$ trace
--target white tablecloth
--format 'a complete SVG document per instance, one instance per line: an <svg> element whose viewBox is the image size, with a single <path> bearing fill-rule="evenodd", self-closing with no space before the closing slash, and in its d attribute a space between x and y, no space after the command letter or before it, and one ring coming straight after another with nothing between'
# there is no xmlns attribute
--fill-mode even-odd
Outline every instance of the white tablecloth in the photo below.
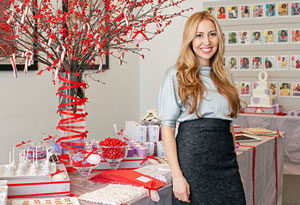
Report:
<svg viewBox="0 0 300 205"><path fill-rule="evenodd" d="M283 116L269 115L247 114L240 114L238 118L236 119L234 123L239 125L243 128L254 127L263 127L268 129L275 130L279 129L280 131L285 133L284 148L284 174L293 174L300 175L300 116Z"/></svg>

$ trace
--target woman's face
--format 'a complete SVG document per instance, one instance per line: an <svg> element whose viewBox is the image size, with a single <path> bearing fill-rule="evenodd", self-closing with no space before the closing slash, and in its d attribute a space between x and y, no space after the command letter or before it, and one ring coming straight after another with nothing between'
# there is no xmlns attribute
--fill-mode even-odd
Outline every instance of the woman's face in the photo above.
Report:
<svg viewBox="0 0 300 205"><path fill-rule="evenodd" d="M286 32L284 31L282 31L281 34L282 37L285 37L286 36Z"/></svg>
<svg viewBox="0 0 300 205"><path fill-rule="evenodd" d="M204 19L206 20L201 21L198 26L197 28L196 35L192 42L192 47L194 52L196 56L199 61L200 65L210 65L210 60L216 52L218 48L219 39L218 39L217 35L216 28L213 22L210 20Z"/></svg>
<svg viewBox="0 0 300 205"><path fill-rule="evenodd" d="M269 69L270 64L269 61L266 61L265 65L267 69L268 67Z"/></svg>
<svg viewBox="0 0 300 205"><path fill-rule="evenodd" d="M220 9L220 13L224 13L224 8L222 6Z"/></svg>
<svg viewBox="0 0 300 205"><path fill-rule="evenodd" d="M273 5L270 5L269 7L269 11L273 11Z"/></svg>
<svg viewBox="0 0 300 205"><path fill-rule="evenodd" d="M286 83L285 85L284 83L283 88L286 89L287 87Z"/></svg>

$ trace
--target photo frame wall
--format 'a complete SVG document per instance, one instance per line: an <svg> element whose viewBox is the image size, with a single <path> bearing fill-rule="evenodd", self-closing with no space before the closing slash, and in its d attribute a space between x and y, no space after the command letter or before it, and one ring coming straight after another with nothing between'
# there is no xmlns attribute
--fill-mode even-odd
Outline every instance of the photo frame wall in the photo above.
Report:
<svg viewBox="0 0 300 205"><path fill-rule="evenodd" d="M285 107L285 110L294 109L299 106L300 90L300 60L299 47L297 47L300 43L300 1L290 0L285 1L281 0L272 0L260 1L254 0L244 1L232 0L224 1L210 1L204 3L204 9L210 7L212 11L216 11L215 16L223 31L225 40L225 65L230 70L234 85L238 89L240 97L248 103L253 92L253 85L258 81L257 76L260 71L265 70L269 75L270 89L276 97L276 102ZM222 6L226 12L222 18L217 18L218 13L216 8L221 8ZM237 15L234 14L236 6L238 8Z"/></svg>

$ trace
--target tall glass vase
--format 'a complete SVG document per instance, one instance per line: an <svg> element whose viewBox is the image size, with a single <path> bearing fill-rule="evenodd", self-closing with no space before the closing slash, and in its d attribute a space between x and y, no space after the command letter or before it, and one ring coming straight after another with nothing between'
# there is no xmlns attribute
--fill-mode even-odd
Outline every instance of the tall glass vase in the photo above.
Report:
<svg viewBox="0 0 300 205"><path fill-rule="evenodd" d="M59 86L57 94L59 96L59 100L58 111L60 118L57 128L60 132L58 140L60 144L60 153L64 154L66 150L73 150L80 149L84 148L84 141L87 132L85 128L85 118L87 114L85 111L85 103L87 99L84 92L85 84L82 80L82 76L80 74L79 76L74 73L66 73L60 72L58 76L59 80Z"/></svg>

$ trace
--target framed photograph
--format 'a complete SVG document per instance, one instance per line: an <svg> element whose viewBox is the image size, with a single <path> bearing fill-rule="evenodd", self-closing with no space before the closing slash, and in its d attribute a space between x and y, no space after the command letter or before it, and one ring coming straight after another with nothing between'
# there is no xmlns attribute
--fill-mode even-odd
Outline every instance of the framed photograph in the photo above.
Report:
<svg viewBox="0 0 300 205"><path fill-rule="evenodd" d="M239 82L234 82L234 86L238 91L239 89Z"/></svg>
<svg viewBox="0 0 300 205"><path fill-rule="evenodd" d="M300 98L300 82L293 82L292 85L292 97Z"/></svg>
<svg viewBox="0 0 300 205"><path fill-rule="evenodd" d="M290 97L291 95L291 84L288 82L282 82L280 83L279 84L279 97Z"/></svg>
<svg viewBox="0 0 300 205"><path fill-rule="evenodd" d="M268 88L272 90L272 94L275 96L277 96L278 84L277 82L270 82L270 87Z"/></svg>
<svg viewBox="0 0 300 205"><path fill-rule="evenodd" d="M269 3L265 4L265 11L266 17L275 17L276 15L276 4L274 3Z"/></svg>
<svg viewBox="0 0 300 205"><path fill-rule="evenodd" d="M264 5L265 4L253 4L252 7L253 18L256 18L263 17Z"/></svg>
<svg viewBox="0 0 300 205"><path fill-rule="evenodd" d="M229 6L228 9L228 19L237 19L238 17L238 6L234 5L236 6Z"/></svg>
<svg viewBox="0 0 300 205"><path fill-rule="evenodd" d="M109 69L109 55L105 55L103 52L100 57L100 52L95 58L95 64L88 69L89 70L98 70L99 68L100 63L102 62L102 69ZM77 21L77 24L79 20L78 18L74 12L74 16L71 17L70 22L68 22L69 25L76 24ZM62 3L63 12L68 12L68 5L66 3L69 1L76 1L74 0L69 0L67 1L63 0ZM94 4L96 0L87 0L86 3L90 4L90 6L91 8L93 3ZM104 2L103 5L104 6L105 6ZM92 22L95 23L97 22ZM89 12L88 10L87 12ZM109 53L108 51L107 53Z"/></svg>
<svg viewBox="0 0 300 205"><path fill-rule="evenodd" d="M275 70L276 68L276 57L274 56L265 56L264 59L264 69L267 70Z"/></svg>
<svg viewBox="0 0 300 205"><path fill-rule="evenodd" d="M296 29L290 29L290 43L295 44L296 44L300 43L300 28Z"/></svg>
<svg viewBox="0 0 300 205"><path fill-rule="evenodd" d="M300 55L292 55L291 57L290 55L291 68L292 70L296 70L300 71Z"/></svg>
<svg viewBox="0 0 300 205"><path fill-rule="evenodd" d="M260 30L253 30L255 31L251 31L251 44L262 44L262 31Z"/></svg>
<svg viewBox="0 0 300 205"><path fill-rule="evenodd" d="M17 70L24 70L25 62L25 58L23 55L24 53L27 48L31 48L30 50L34 51L35 50L34 43L27 37L23 34L24 31L20 31L19 34L19 40L22 41L22 45L18 44L19 48L24 51L24 52L17 51L17 49L13 46L17 46L17 45L14 40L10 39L10 35L15 35L15 31L12 28L8 29L0 28L0 71L13 71L13 68L9 57L15 54L15 61ZM6 20L3 22L5 17L5 11L9 9L10 4L9 1L1 1L0 6L0 21L3 23L7 25ZM32 65L27 67L27 70L37 70L38 68L37 64L34 60ZM28 32L34 33L32 29L28 28ZM33 56L35 55L33 51Z"/></svg>
<svg viewBox="0 0 300 205"><path fill-rule="evenodd" d="M223 36L225 44L226 46L227 44L227 32L223 32Z"/></svg>
<svg viewBox="0 0 300 205"><path fill-rule="evenodd" d="M238 70L238 57L236 56L228 56L227 59L227 67L231 70Z"/></svg>
<svg viewBox="0 0 300 205"><path fill-rule="evenodd" d="M282 44L288 44L289 42L289 35L288 37L289 30L287 29L278 29L277 32L277 43Z"/></svg>
<svg viewBox="0 0 300 205"><path fill-rule="evenodd" d="M251 88L251 83L249 82L240 82L239 90L240 92L240 96L250 96Z"/></svg>
<svg viewBox="0 0 300 205"><path fill-rule="evenodd" d="M300 2L298 1L299 2L294 2L290 3L291 7L290 6L291 10L291 16L299 16L300 14Z"/></svg>
<svg viewBox="0 0 300 205"><path fill-rule="evenodd" d="M289 3L287 2L282 2L278 3L277 9L278 11L278 16L284 17L285 16L289 16Z"/></svg>
<svg viewBox="0 0 300 205"><path fill-rule="evenodd" d="M222 7L217 7L217 17L216 15L217 19L226 19L226 10L225 6L220 6Z"/></svg>
<svg viewBox="0 0 300 205"><path fill-rule="evenodd" d="M263 64L263 57L261 56L253 56L252 59L252 70L258 70L258 71L263 69L264 65Z"/></svg>
<svg viewBox="0 0 300 205"><path fill-rule="evenodd" d="M264 44L275 44L275 33L276 33L274 29L267 29L269 30L264 30Z"/></svg>
<svg viewBox="0 0 300 205"><path fill-rule="evenodd" d="M239 32L235 31L229 31L227 34L228 43L226 44L231 45L237 45L238 43L237 39L238 37L237 33Z"/></svg>
<svg viewBox="0 0 300 205"><path fill-rule="evenodd" d="M215 7L209 7L205 9L207 10L206 11L213 15L214 17L215 15Z"/></svg>
<svg viewBox="0 0 300 205"><path fill-rule="evenodd" d="M289 62L289 56L285 55L281 56L277 56L277 69L280 70L289 70L289 66L290 68L289 64L290 60Z"/></svg>
<svg viewBox="0 0 300 205"><path fill-rule="evenodd" d="M243 19L250 18L251 18L251 5L249 4L247 5L241 5L240 8L240 13L239 11L240 15L240 18L245 18Z"/></svg>
<svg viewBox="0 0 300 205"><path fill-rule="evenodd" d="M240 31L239 34L239 45L249 45L250 43L250 31Z"/></svg>
<svg viewBox="0 0 300 205"><path fill-rule="evenodd" d="M251 67L250 58L249 56L240 56L239 61L239 69L242 70L250 70Z"/></svg>

